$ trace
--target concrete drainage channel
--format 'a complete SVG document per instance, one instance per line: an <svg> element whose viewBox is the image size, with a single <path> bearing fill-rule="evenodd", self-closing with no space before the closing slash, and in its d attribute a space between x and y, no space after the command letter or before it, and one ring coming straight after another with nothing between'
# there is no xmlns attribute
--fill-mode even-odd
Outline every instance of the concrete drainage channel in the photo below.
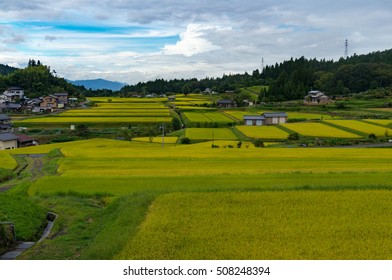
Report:
<svg viewBox="0 0 392 280"><path fill-rule="evenodd" d="M57 218L57 214L56 214L52 212L48 212L46 218L48 222L48 223L41 237L36 243L34 242L17 242L17 246L11 251L8 252L1 256L0 255L0 260L15 260L18 256L31 247L37 243L38 243L44 240L50 233L53 227L55 219ZM14 228L12 223L12 231L14 231ZM13 232L12 236L15 236L14 232Z"/></svg>

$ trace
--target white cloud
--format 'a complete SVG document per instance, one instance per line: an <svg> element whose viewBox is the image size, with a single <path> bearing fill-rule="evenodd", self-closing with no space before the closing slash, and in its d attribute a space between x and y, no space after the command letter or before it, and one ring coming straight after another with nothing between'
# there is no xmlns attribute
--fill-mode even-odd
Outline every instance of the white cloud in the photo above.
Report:
<svg viewBox="0 0 392 280"><path fill-rule="evenodd" d="M200 24L188 24L186 31L180 34L180 40L174 45L165 45L163 49L164 54L172 55L177 54L183 55L189 57L198 54L220 49L220 47L213 44L205 38L203 36L207 30L216 29L215 27L208 26L204 26Z"/></svg>

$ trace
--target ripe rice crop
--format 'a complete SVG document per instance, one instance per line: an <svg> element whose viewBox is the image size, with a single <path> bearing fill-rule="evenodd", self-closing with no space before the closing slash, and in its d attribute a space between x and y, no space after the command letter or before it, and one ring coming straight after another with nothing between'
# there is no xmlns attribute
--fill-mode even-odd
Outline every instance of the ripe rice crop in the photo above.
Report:
<svg viewBox="0 0 392 280"><path fill-rule="evenodd" d="M164 141L165 144L174 144L177 142L178 138L179 137L174 137L166 136L165 135L164 140L162 140L162 137L156 136L157 137L153 137L152 140L153 143L162 143L162 141ZM151 142L149 137L136 137L131 140L133 141L150 142Z"/></svg>
<svg viewBox="0 0 392 280"><path fill-rule="evenodd" d="M254 138L269 139L287 139L288 135L288 133L287 132L282 130L275 126L248 126L242 125L240 126L236 126L237 129L248 137Z"/></svg>
<svg viewBox="0 0 392 280"><path fill-rule="evenodd" d="M163 97L157 98L132 98L134 97L129 98L125 98L107 97L89 97L88 100L101 103L152 103L163 102L167 100L166 98L161 98Z"/></svg>
<svg viewBox="0 0 392 280"><path fill-rule="evenodd" d="M124 117L121 116L117 117L47 117L35 118L27 119L16 122L17 123L63 123L67 124L80 123L138 123L136 122L143 123L152 122L167 123L171 121L171 117L163 117L159 116L155 117L154 116L148 117L149 116L131 117Z"/></svg>
<svg viewBox="0 0 392 280"><path fill-rule="evenodd" d="M223 123L230 123L235 121L219 112L207 112L203 113L195 112L185 112L184 114L188 120L194 123L203 123L208 122L208 123L212 122Z"/></svg>
<svg viewBox="0 0 392 280"><path fill-rule="evenodd" d="M384 136L386 130L389 135L392 135L392 130L390 129L384 128L380 126L354 120L328 120L327 122L338 125L342 126L362 132L368 134L374 133L377 136Z"/></svg>
<svg viewBox="0 0 392 280"><path fill-rule="evenodd" d="M212 128L214 129L208 128L187 128L184 135L190 139L199 140L215 140L213 139L222 140L236 140L237 138L231 130L227 128Z"/></svg>
<svg viewBox="0 0 392 280"><path fill-rule="evenodd" d="M14 169L17 167L17 163L13 157L8 153L5 151L0 151L0 168L9 169L13 170Z"/></svg>
<svg viewBox="0 0 392 280"><path fill-rule="evenodd" d="M164 108L166 107L162 104L158 103L97 103L97 107L95 108L108 109L134 109L138 108L151 109L157 109Z"/></svg>
<svg viewBox="0 0 392 280"><path fill-rule="evenodd" d="M131 240L117 258L122 259L156 259L160 260L195 259L274 259L282 260L299 259L311 260L315 259L330 260L352 259L357 260L392 259L392 244L390 237L392 226L390 214L392 210L392 199L391 190L355 191L346 190L333 192L323 191L267 192L255 192L181 193L169 194L158 197L151 207L137 234Z"/></svg>
<svg viewBox="0 0 392 280"><path fill-rule="evenodd" d="M388 119L390 120L381 119L383 120L379 119L366 119L365 121L371 122L373 123L382 125L387 126L392 126L392 120Z"/></svg>
<svg viewBox="0 0 392 280"><path fill-rule="evenodd" d="M346 138L360 138L361 136L342 130L326 125L326 124L310 122L311 123L291 123L283 124L281 125L300 134L305 136L320 137Z"/></svg>

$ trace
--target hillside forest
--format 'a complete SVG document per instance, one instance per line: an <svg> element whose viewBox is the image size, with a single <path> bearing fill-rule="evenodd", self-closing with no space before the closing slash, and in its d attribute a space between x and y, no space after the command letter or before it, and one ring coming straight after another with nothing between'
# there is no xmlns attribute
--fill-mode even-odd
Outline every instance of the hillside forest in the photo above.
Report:
<svg viewBox="0 0 392 280"><path fill-rule="evenodd" d="M82 86L76 86L69 83L66 79L59 77L55 71L44 65L39 61L30 60L27 67L23 69L18 69L0 64L0 92L12 86L22 87L29 98L57 92L67 92L72 96L84 97L91 96L131 96L136 94L143 95L149 94L196 93L205 92L208 88L211 92L222 93L229 91L239 94L241 88L262 85L266 86L259 93L259 101L267 102L302 99L309 90L315 89L320 90L331 96L346 96L370 91L370 98L382 98L390 94L392 85L392 50L388 50L375 52L364 55L354 55L347 58L342 58L337 61L313 58L309 59L302 57L267 66L261 71L257 69L251 73L237 74L225 74L221 77L198 79L176 79L170 80L158 79L154 81L140 82L134 85L126 85L120 91L102 90L88 90Z"/></svg>

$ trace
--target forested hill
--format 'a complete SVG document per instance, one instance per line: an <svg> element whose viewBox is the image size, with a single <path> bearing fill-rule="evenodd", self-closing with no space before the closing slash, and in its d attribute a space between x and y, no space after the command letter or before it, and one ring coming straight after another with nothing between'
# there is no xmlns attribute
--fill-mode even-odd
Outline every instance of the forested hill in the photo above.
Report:
<svg viewBox="0 0 392 280"><path fill-rule="evenodd" d="M40 63L29 63L28 67L21 69L15 69L7 73L0 72L0 94L9 87L16 86L23 88L27 97L35 97L62 92L67 92L71 95L74 96L78 95L82 90L67 82L65 79L57 77L50 69L51 68ZM6 65L4 69L8 69Z"/></svg>
<svg viewBox="0 0 392 280"><path fill-rule="evenodd" d="M18 68L11 67L7 65L0 64L0 75L6 75L11 73L17 70Z"/></svg>
<svg viewBox="0 0 392 280"><path fill-rule="evenodd" d="M229 75L224 75L220 78L207 78L199 80L195 79L176 79L167 81L162 79L140 83L131 86L127 86L121 89L121 94L126 95L132 92L145 93L155 93L160 94L164 93L177 92L187 93L204 91L208 88L216 92L222 93L228 90L235 91L242 87L248 87L256 85L265 85L269 86L269 91L261 93L261 100L268 101L274 101L302 99L310 89L316 89L321 90L332 96L363 92L372 89L392 86L392 49L380 52L375 52L364 55L354 55L345 59L341 58L339 61L327 60L308 59L304 57L293 59L277 64L265 67L264 71L260 74L259 70L254 70L250 75L249 73Z"/></svg>
<svg viewBox="0 0 392 280"><path fill-rule="evenodd" d="M301 58L288 60L282 63L266 67L261 75L261 79L270 86L269 91L263 94L265 101L287 100L303 98L304 94L311 89L321 90L331 95L346 95L350 93L358 93L373 89L392 86L392 50L388 50L381 52L375 52L365 55L354 55L346 59L341 58L338 62L331 61Z"/></svg>

